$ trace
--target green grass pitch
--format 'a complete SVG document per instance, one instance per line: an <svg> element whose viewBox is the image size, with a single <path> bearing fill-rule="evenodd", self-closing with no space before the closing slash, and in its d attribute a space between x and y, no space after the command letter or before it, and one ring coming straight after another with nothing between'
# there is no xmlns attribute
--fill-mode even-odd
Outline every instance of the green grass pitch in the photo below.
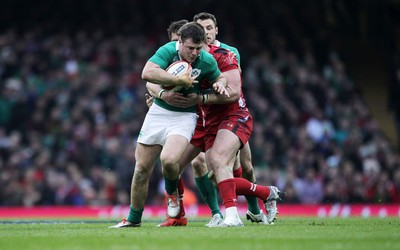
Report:
<svg viewBox="0 0 400 250"><path fill-rule="evenodd" d="M125 249L188 249L192 250L201 249L218 249L222 250L229 249L271 249L275 250L286 249L290 250L303 249L334 249L391 250L400 249L400 218L318 218L306 217L300 218L282 217L272 226L253 224L247 221L243 228L211 228L203 227L207 220L189 220L189 224L185 227L157 228L156 225L161 221L144 221L140 228L107 229L118 221L80 220L6 220L0 221L0 250L17 249L29 250L34 249L66 249L70 250L77 249L116 249L120 250Z"/></svg>

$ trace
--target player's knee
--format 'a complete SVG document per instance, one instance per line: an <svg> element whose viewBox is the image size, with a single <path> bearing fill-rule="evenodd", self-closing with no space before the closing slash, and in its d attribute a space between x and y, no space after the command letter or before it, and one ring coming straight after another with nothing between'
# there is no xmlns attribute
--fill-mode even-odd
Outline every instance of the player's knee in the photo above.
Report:
<svg viewBox="0 0 400 250"><path fill-rule="evenodd" d="M175 168L175 167L178 162L177 158L172 155L165 155L161 157L160 156L160 160L162 165L165 170L167 170L171 168Z"/></svg>
<svg viewBox="0 0 400 250"><path fill-rule="evenodd" d="M209 164L210 164L212 169L214 169L223 166L224 168L227 164L226 156L225 158L221 153L215 152L211 152L210 155Z"/></svg>
<svg viewBox="0 0 400 250"><path fill-rule="evenodd" d="M193 172L196 177L200 177L205 175L208 171L207 169L207 165L202 161L192 161L192 166Z"/></svg>
<svg viewBox="0 0 400 250"><path fill-rule="evenodd" d="M134 179L137 183L141 183L147 181L150 177L151 173L151 169L145 168L138 166L136 166L133 177Z"/></svg>
<svg viewBox="0 0 400 250"><path fill-rule="evenodd" d="M191 163L193 168L201 168L205 166L206 166L206 164L205 159L201 157L198 157L194 159Z"/></svg>

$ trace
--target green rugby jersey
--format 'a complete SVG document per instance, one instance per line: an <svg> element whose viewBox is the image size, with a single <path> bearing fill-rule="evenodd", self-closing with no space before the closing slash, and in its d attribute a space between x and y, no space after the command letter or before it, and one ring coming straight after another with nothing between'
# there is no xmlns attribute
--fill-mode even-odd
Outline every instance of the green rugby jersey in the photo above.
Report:
<svg viewBox="0 0 400 250"><path fill-rule="evenodd" d="M192 68L192 76L197 75L196 80L200 83L204 78L211 82L215 81L219 77L221 73L218 67L217 63L212 55L202 49L198 58L191 64ZM156 52L149 60L150 61L158 65L163 69L167 69L169 65L177 61L181 60L178 52L179 46L178 42L174 41L166 44L160 47ZM155 97L154 101L156 104L168 110L174 111L185 112L197 112L197 105L187 108L183 108L172 106L168 104L164 101ZM191 88L183 88L177 91L184 94L195 93L199 93L200 87L198 83Z"/></svg>

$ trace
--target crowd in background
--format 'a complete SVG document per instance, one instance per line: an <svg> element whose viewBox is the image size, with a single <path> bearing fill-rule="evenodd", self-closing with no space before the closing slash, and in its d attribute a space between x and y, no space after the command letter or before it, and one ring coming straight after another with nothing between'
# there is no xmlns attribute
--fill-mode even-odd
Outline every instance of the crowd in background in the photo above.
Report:
<svg viewBox="0 0 400 250"><path fill-rule="evenodd" d="M92 20L91 28L83 26L51 30L48 23L37 22L36 26L23 29L12 27L0 31L0 206L69 205L100 205L129 204L130 183L135 163L135 142L147 110L144 94L146 90L140 73L146 61L159 45L168 40L166 29L170 21L190 16L156 18L146 33L134 25L144 24L147 17L137 14L130 28L115 29L111 32ZM268 5L262 1L256 1L256 6L241 15L235 23L229 13L239 12L240 5L232 4L224 12L218 4L213 13L217 16L221 32L219 39L238 48L242 56L243 84L245 98L254 119L254 129L250 141L257 182L266 185L275 185L287 192L286 203L400 203L400 158L370 113L356 84L349 74L341 55L335 48L336 37L327 31L341 27L335 22L344 22L349 27L341 34L352 33L353 26L341 8L325 8L326 13L320 13L318 6L310 5L305 13L293 7L276 2ZM161 204L164 196L159 162L150 181L150 190L147 204ZM186 187L194 192L202 203L190 169L184 175ZM189 13L184 5L181 15Z"/></svg>

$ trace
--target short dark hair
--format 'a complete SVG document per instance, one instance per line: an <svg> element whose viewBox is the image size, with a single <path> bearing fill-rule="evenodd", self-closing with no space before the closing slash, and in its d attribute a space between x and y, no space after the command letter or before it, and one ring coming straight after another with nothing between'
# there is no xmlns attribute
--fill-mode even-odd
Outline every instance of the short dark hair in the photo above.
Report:
<svg viewBox="0 0 400 250"><path fill-rule="evenodd" d="M194 22L197 22L198 20L202 20L211 19L214 23L216 28L217 26L217 20L215 16L213 14L205 12L201 12L201 13L196 14L193 19Z"/></svg>
<svg viewBox="0 0 400 250"><path fill-rule="evenodd" d="M178 34L183 42L187 40L188 39L192 39L193 43L202 43L206 42L206 35L203 27L199 24L195 22L189 22L181 27L178 32Z"/></svg>
<svg viewBox="0 0 400 250"><path fill-rule="evenodd" d="M188 20L184 19L180 20L171 22L168 28L167 27L168 36L171 41L172 38L172 34L174 33L178 33L178 30L185 24L189 22Z"/></svg>

